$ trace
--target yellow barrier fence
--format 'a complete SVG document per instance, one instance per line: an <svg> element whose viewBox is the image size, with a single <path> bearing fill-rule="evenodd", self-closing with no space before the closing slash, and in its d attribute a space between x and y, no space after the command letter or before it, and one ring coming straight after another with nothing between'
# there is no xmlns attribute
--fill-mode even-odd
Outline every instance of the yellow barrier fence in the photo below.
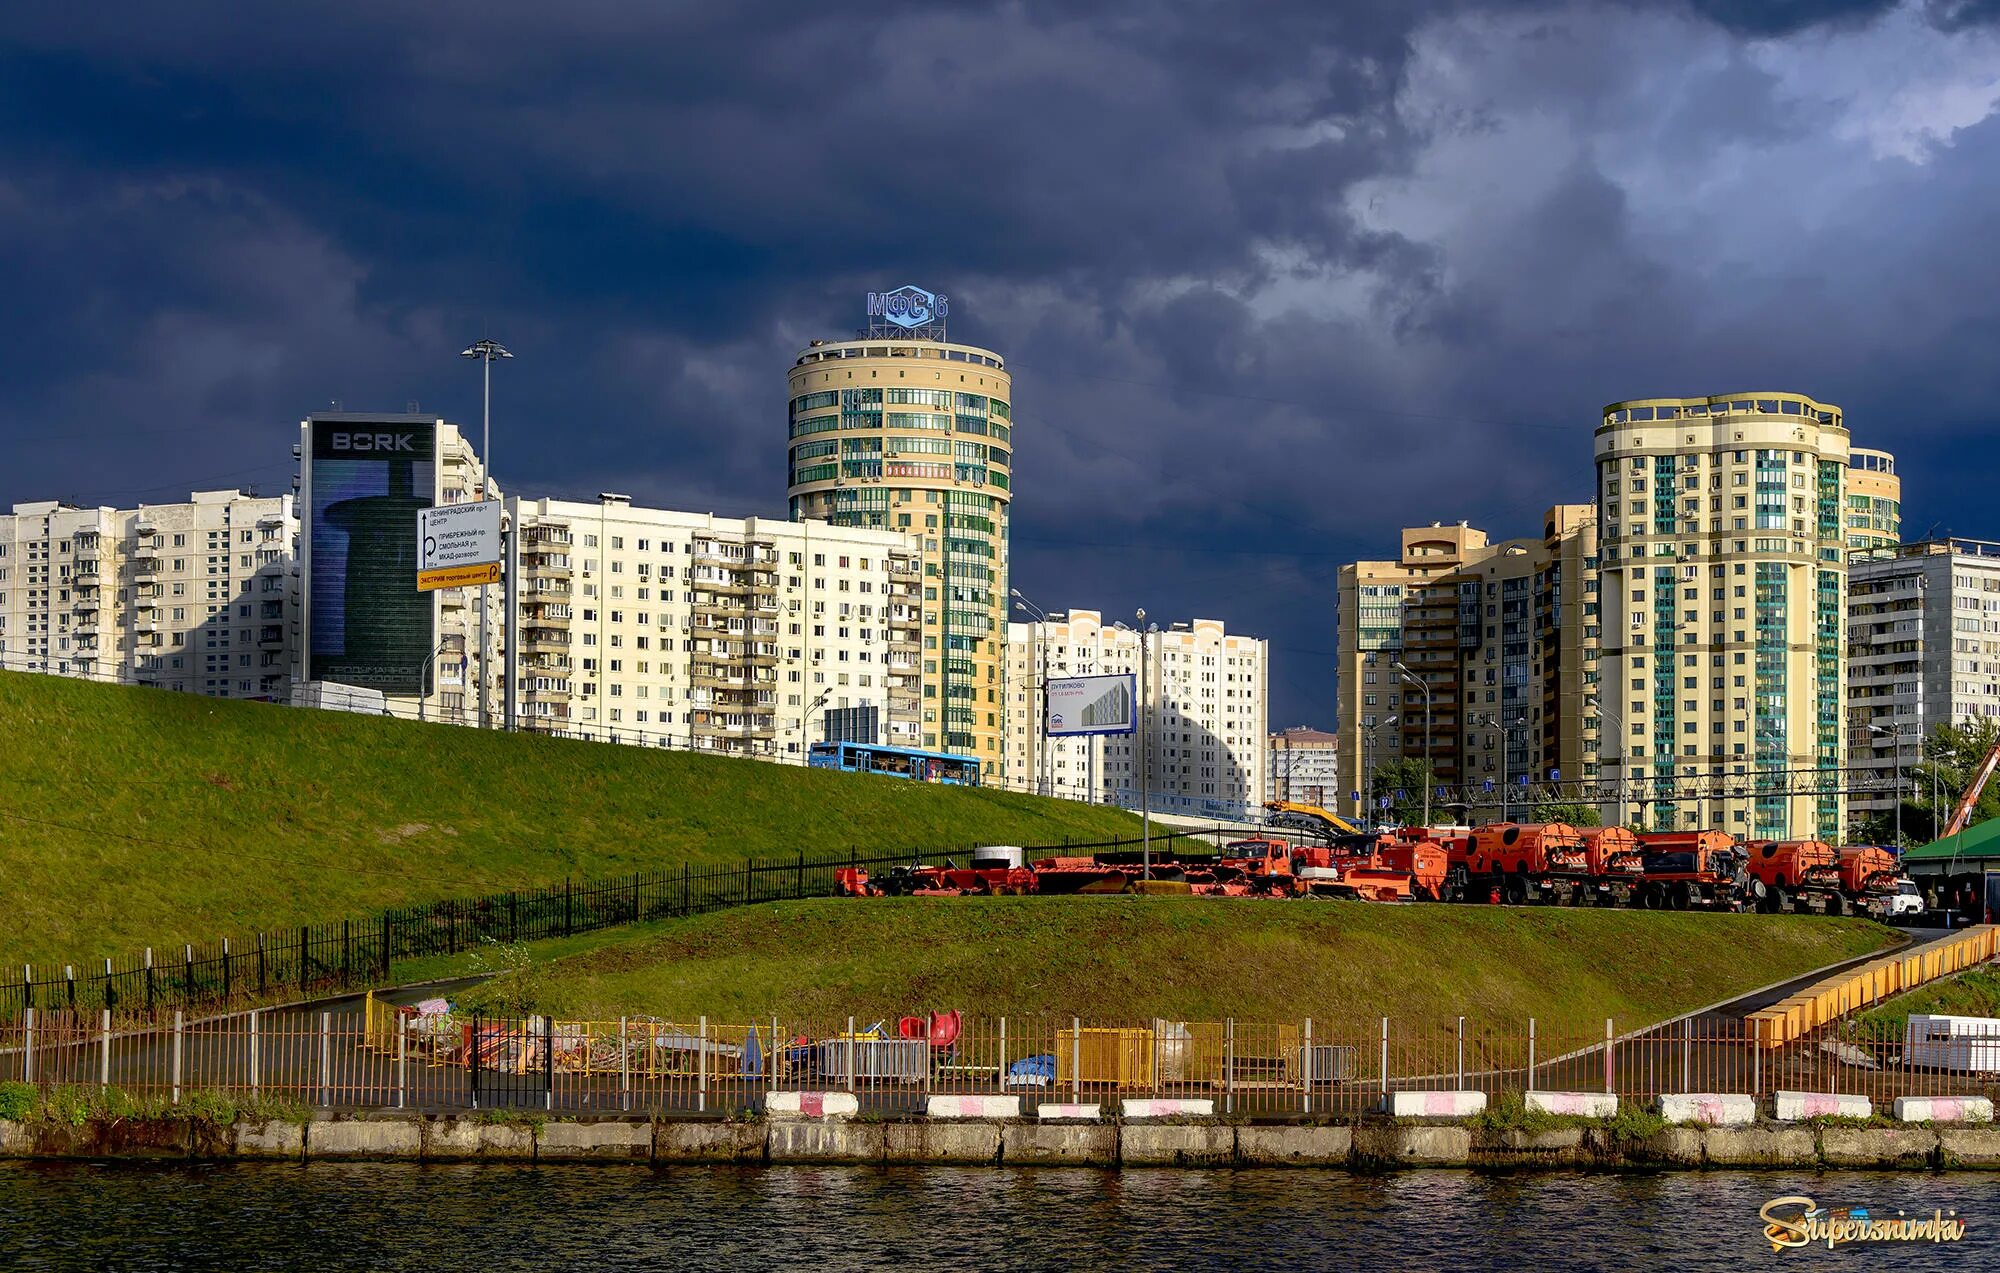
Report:
<svg viewBox="0 0 2000 1273"><path fill-rule="evenodd" d="M1783 1046L1826 1024L1902 992L1964 970L1993 958L2000 947L2000 925L1979 925L1952 937L1909 951L1885 957L1820 981L1746 1018L1755 1036L1767 1049Z"/></svg>

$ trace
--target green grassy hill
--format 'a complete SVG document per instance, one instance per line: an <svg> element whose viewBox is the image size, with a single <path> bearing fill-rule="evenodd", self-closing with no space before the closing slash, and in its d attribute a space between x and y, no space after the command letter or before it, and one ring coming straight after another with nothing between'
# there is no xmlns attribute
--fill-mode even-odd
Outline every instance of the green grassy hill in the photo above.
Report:
<svg viewBox="0 0 2000 1273"><path fill-rule="evenodd" d="M993 791L948 788L747 761L246 703L0 672L0 944L0 966L92 959L153 945L332 919L395 904L748 856L858 848L865 853L995 842L1041 844L1136 835L1138 820L1116 811Z"/></svg>
<svg viewBox="0 0 2000 1273"><path fill-rule="evenodd" d="M1814 917L1212 899L1034 898L826 899L737 910L654 925L583 953L536 962L475 996L493 1005L605 1020L633 1014L743 1021L779 1014L794 1020L875 1019L928 1010L1131 1019L1295 1021L1308 1016L1332 1031L1367 1032L1386 1014L1403 1026L1449 1029L1457 1016L1521 1031L1532 1015L1549 1039L1567 1033L1600 1037L1606 1015L1630 1028L1882 947L1892 936L1873 922Z"/></svg>

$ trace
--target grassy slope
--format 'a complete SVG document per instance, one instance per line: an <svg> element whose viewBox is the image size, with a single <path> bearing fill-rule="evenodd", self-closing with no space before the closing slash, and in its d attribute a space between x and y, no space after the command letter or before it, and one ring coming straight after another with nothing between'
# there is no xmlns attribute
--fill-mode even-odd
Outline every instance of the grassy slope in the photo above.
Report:
<svg viewBox="0 0 2000 1273"><path fill-rule="evenodd" d="M992 791L970 791L673 752L477 731L0 672L0 947L0 966L90 958L168 942L336 918L398 903L668 866L857 846L866 851L997 842L1035 844L1136 834L1137 820L1115 811Z"/></svg>
<svg viewBox="0 0 2000 1273"><path fill-rule="evenodd" d="M1362 1030L1385 1014L1412 1025L1448 1026L1455 1016L1522 1029L1532 1015L1547 1033L1600 1033L1606 1015L1631 1025L1659 1019L1879 947L1890 935L1872 922L1805 917L1198 899L1003 898L828 900L788 903L673 922L597 950L531 966L518 983L484 992L490 1002L552 1009L562 1015L760 1018L774 1012L799 1018L880 1017L924 1009L1097 1018L1294 1021L1307 1016L1337 1029Z"/></svg>

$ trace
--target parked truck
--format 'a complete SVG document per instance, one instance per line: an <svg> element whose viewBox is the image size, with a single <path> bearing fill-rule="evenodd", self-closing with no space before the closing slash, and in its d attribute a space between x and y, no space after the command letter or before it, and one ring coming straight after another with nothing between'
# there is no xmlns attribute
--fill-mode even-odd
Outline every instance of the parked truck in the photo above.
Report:
<svg viewBox="0 0 2000 1273"><path fill-rule="evenodd" d="M1565 823L1522 824L1509 822L1481 826L1472 832L1465 860L1468 899L1477 902L1489 901L1495 892L1504 903L1521 904L1533 898L1548 901L1571 901L1579 888L1589 883L1587 842L1577 828Z"/></svg>
<svg viewBox="0 0 2000 1273"><path fill-rule="evenodd" d="M1630 905L1644 909L1736 909L1761 895L1763 886L1748 873L1745 854L1732 835L1716 830L1647 833L1639 837L1642 848L1642 876L1632 892Z"/></svg>
<svg viewBox="0 0 2000 1273"><path fill-rule="evenodd" d="M1901 873L1894 854L1874 846L1852 846L1838 850L1824 841L1816 840L1756 841L1747 845L1750 874L1763 888L1759 909L1769 912L1863 913L1886 915L1895 907Z"/></svg>

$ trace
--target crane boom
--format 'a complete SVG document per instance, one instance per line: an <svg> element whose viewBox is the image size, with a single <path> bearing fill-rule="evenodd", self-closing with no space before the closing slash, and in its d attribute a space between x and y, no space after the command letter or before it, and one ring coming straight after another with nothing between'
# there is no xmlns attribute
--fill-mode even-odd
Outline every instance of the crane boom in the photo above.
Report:
<svg viewBox="0 0 2000 1273"><path fill-rule="evenodd" d="M1348 835L1359 834L1360 830L1351 823L1321 806L1281 800L1265 801L1263 807L1274 812L1287 813L1314 821L1330 834Z"/></svg>
<svg viewBox="0 0 2000 1273"><path fill-rule="evenodd" d="M1996 742L1981 761L1955 806L1950 819L1939 838L1954 836L1964 830L1984 789L2000 765L2000 742Z"/></svg>

